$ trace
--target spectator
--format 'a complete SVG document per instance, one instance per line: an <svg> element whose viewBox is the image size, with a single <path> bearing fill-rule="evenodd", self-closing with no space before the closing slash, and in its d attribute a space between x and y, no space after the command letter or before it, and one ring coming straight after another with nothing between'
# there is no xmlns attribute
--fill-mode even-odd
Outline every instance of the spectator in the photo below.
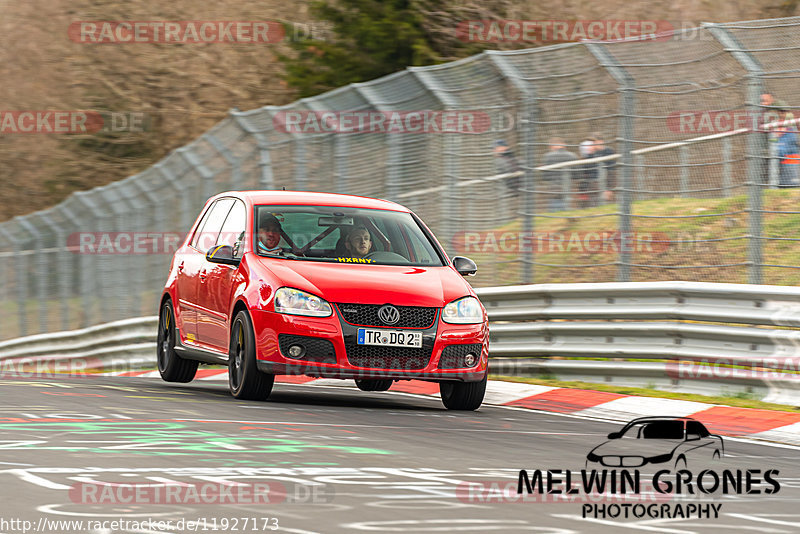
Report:
<svg viewBox="0 0 800 534"><path fill-rule="evenodd" d="M562 211L569 208L569 200L568 193L571 189L571 180L564 184L565 176L571 177L571 173L576 169L563 169L558 170L545 171L542 173L543 181L553 193L548 194L548 207L549 211ZM554 137L549 140L549 152L543 157L543 165L549 165L571 161L578 159L576 155L566 149L564 139L560 137Z"/></svg>
<svg viewBox="0 0 800 534"><path fill-rule="evenodd" d="M777 156L779 160L779 174L778 187L797 187L798 164L800 164L800 148L798 144L797 134L788 127L784 127L777 128L776 133L778 137L777 146Z"/></svg>
<svg viewBox="0 0 800 534"><path fill-rule="evenodd" d="M609 160L611 161L602 162L598 164L606 169L606 186L605 190L601 192L600 196L602 200L607 201L613 200L613 191L616 186L616 160ZM594 142L593 151L591 157L596 158L616 154L614 150L605 146L602 133L597 132L592 135ZM600 184L598 182L598 190Z"/></svg>
<svg viewBox="0 0 800 534"><path fill-rule="evenodd" d="M495 158L495 169L497 174L506 174L521 171L521 167L509 146L504 139L500 139L495 142L494 152ZM503 181L509 189L513 191L518 191L521 181L521 176L514 176Z"/></svg>

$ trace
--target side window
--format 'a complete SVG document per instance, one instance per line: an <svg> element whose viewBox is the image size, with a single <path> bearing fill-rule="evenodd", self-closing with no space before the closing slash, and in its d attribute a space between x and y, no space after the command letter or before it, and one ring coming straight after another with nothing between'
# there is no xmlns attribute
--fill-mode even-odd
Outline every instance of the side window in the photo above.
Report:
<svg viewBox="0 0 800 534"><path fill-rule="evenodd" d="M691 436L708 437L709 433L704 426L700 423L696 421L688 421L686 426L687 436Z"/></svg>
<svg viewBox="0 0 800 534"><path fill-rule="evenodd" d="M246 227L246 209L243 203L239 201L235 201L222 226L218 237L216 241L216 245L227 245L233 248L235 258L241 258L243 254L243 248L242 244Z"/></svg>
<svg viewBox="0 0 800 534"><path fill-rule="evenodd" d="M208 220L210 212L212 212L218 201L215 201L209 208L205 213L199 224L191 242L191 247L197 248L197 244L204 227Z"/></svg>
<svg viewBox="0 0 800 534"><path fill-rule="evenodd" d="M203 228L199 230L195 237L193 246L204 253L214 246L216 242L222 226L235 199L225 198L217 201L211 209Z"/></svg>

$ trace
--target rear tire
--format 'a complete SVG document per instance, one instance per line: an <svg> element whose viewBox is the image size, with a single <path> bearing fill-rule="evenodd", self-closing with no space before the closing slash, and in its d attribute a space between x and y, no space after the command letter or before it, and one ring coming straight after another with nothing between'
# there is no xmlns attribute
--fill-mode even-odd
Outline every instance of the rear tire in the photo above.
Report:
<svg viewBox="0 0 800 534"><path fill-rule="evenodd" d="M163 380L169 382L188 383L194 379L198 366L199 361L183 359L175 351L177 329L175 325L175 317L173 308L170 300L166 300L162 306L159 321L157 341L157 361L160 374Z"/></svg>
<svg viewBox="0 0 800 534"><path fill-rule="evenodd" d="M260 372L257 367L255 338L251 321L246 311L240 311L235 317L231 331L231 338L229 346L229 389L234 398L244 400L267 400L272 390L274 382L274 375Z"/></svg>
<svg viewBox="0 0 800 534"><path fill-rule="evenodd" d="M472 411L478 409L482 404L485 394L487 383L488 373L480 382L440 382L440 389L442 402L445 407L450 410L455 410Z"/></svg>
<svg viewBox="0 0 800 534"><path fill-rule="evenodd" d="M389 379L355 379L356 386L362 391L379 392L388 391L393 384L393 380Z"/></svg>

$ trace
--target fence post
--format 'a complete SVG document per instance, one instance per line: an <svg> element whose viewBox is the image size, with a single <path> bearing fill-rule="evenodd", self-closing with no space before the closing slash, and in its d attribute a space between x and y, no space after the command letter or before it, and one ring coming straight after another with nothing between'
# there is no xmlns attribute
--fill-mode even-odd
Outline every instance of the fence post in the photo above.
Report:
<svg viewBox="0 0 800 534"><path fill-rule="evenodd" d="M731 159L732 155L732 141L730 136L723 138L723 196L727 198L731 195L732 181Z"/></svg>
<svg viewBox="0 0 800 534"><path fill-rule="evenodd" d="M27 325L27 272L25 259L22 253L21 242L18 238L1 226L0 231L13 246L16 262L15 261L17 283L16 283L18 307L17 314L18 316L19 336L24 336L28 334Z"/></svg>
<svg viewBox="0 0 800 534"><path fill-rule="evenodd" d="M632 239L632 214L631 197L633 161L631 153L633 140L635 136L633 118L635 114L635 80L610 52L605 44L587 42L585 45L598 61L619 85L620 95L619 111L620 119L619 125L622 184L619 205L620 254L617 281L622 282L628 282L631 278L630 270L633 244Z"/></svg>
<svg viewBox="0 0 800 534"><path fill-rule="evenodd" d="M231 177L232 185L231 189L236 190L243 190L243 176L241 170L241 160L233 154L234 153L212 133L209 133L205 136L209 143L227 162L231 169Z"/></svg>
<svg viewBox="0 0 800 534"><path fill-rule="evenodd" d="M47 212L41 212L39 216L56 236L56 243L58 247L56 267L59 288L58 295L61 305L61 324L60 329L64 331L69 330L69 308L68 304L69 296L69 282L72 278L71 263L63 226L57 225L50 217Z"/></svg>
<svg viewBox="0 0 800 534"><path fill-rule="evenodd" d="M47 331L47 318L46 289L45 285L47 277L45 261L42 243L42 238L41 234L26 216L18 219L19 225L27 231L33 238L34 245L31 254L35 256L36 288L36 298L38 302L39 318L39 332L43 333Z"/></svg>
<svg viewBox="0 0 800 534"><path fill-rule="evenodd" d="M458 135L444 135L442 143L443 175L445 188L442 199L443 225L443 243L447 252L451 253L454 235L459 228L459 204L458 187L460 161L459 157L460 139ZM431 93L435 96L446 110L458 109L458 102L448 92L441 90L436 80L425 67L409 67L409 71L416 76L420 83Z"/></svg>
<svg viewBox="0 0 800 534"><path fill-rule="evenodd" d="M523 112L519 122L521 127L519 143L524 151L524 157L521 165L524 172L521 182L522 206L521 214L522 218L523 235L530 240L530 252L526 251L524 247L520 247L520 255L519 260L522 265L522 283L530 284L534 282L535 239L533 234L535 229L536 191L542 181L542 173L534 171L537 159L536 148L536 120L537 116L536 99L536 88L530 81L528 75L517 68L501 53L488 51L484 53L491 59L498 70L520 93L524 99ZM562 174L566 209L569 209L571 187L570 178L571 169L565 169Z"/></svg>
<svg viewBox="0 0 800 534"><path fill-rule="evenodd" d="M748 264L748 282L752 284L762 284L763 256L762 233L762 181L766 181L763 175L765 153L769 155L767 135L754 129L747 136L747 170L749 229ZM702 24L721 45L747 71L746 101L747 109L751 116L758 116L760 109L760 96L764 91L763 81L764 71L760 63L724 25L709 23Z"/></svg>
<svg viewBox="0 0 800 534"><path fill-rule="evenodd" d="M689 187L689 149L687 145L684 145L679 148L680 170L680 197L685 198L689 197L688 191Z"/></svg>
<svg viewBox="0 0 800 534"><path fill-rule="evenodd" d="M271 190L275 188L270 151L270 143L266 136L254 128L242 112L235 111L231 111L230 115L238 126L244 131L255 138L259 150L260 156L259 166L261 170L260 185L263 189Z"/></svg>

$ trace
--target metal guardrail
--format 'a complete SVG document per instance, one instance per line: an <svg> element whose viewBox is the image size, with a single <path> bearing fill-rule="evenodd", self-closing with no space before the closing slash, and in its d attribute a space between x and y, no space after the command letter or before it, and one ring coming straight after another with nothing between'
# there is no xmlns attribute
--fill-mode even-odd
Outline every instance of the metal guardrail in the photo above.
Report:
<svg viewBox="0 0 800 534"><path fill-rule="evenodd" d="M476 291L490 314L490 349L492 372L511 374L549 374L588 378L604 382L655 384L658 388L724 392L728 385L760 397L773 396L779 390L784 403L798 398L800 375L795 372L800 366L800 328L800 303L800 289L778 286L684 282L623 283L529 285L481 288ZM155 365L156 316L114 322L81 330L31 336L0 343L0 369L27 360L31 366L51 362L81 361L80 369L132 368ZM546 357L590 357L615 358L612 362L531 359ZM669 363L623 362L630 358L664 360ZM751 369L745 373L730 372L730 369ZM678 361L691 367L675 367Z"/></svg>
<svg viewBox="0 0 800 534"><path fill-rule="evenodd" d="M78 330L34 335L0 342L0 376L5 375L37 376L64 373L70 374L114 370L130 370L155 366L156 336L158 317L153 316L118 321Z"/></svg>

